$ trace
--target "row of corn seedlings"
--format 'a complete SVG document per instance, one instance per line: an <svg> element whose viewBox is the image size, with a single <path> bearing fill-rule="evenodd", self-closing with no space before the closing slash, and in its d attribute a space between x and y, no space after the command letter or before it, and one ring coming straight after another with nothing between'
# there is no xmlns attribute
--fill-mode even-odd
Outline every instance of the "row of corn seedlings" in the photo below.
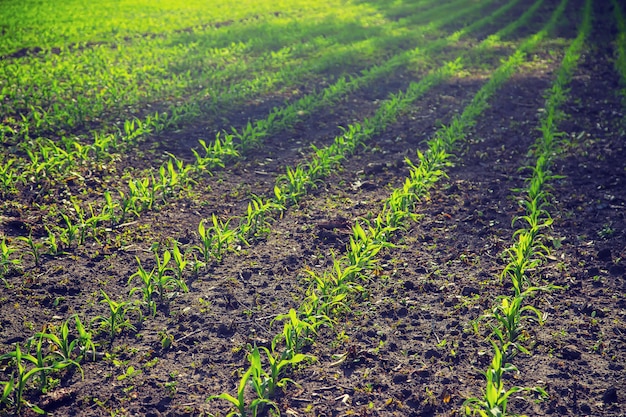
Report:
<svg viewBox="0 0 626 417"><path fill-rule="evenodd" d="M493 350L493 355L490 365L484 373L486 380L486 386L482 397L472 397L465 401L466 414L494 417L507 415L507 406L511 395L521 391L535 391L546 398L548 394L541 387L527 388L514 386L507 389L505 376L518 370L510 361L519 353L532 354L523 344L523 321L534 319L542 325L546 315L528 302L528 298L540 291L551 291L559 288L553 285L539 286L531 281L531 271L538 267L549 252L548 248L544 243L544 230L551 226L552 219L548 211L550 204L550 182L559 177L550 171L551 162L558 150L562 134L558 131L557 124L566 117L560 108L566 99L567 86L576 67L583 44L591 29L591 0L586 0L583 12L583 21L577 37L567 49L552 86L546 93L546 109L541 118L539 128L541 135L532 147L532 153L536 160L535 165L526 167L530 172L526 187L517 191L525 195L518 201L526 214L513 218L513 224L522 222L521 226L513 235L516 241L505 253L508 262L501 274L501 280L510 280L513 288L513 295L499 297L492 309L478 319L488 321L491 333L489 337Z"/></svg>
<svg viewBox="0 0 626 417"><path fill-rule="evenodd" d="M346 51L332 45L348 41L350 56L366 62L372 53L372 37L363 41L377 16L359 17L364 26L357 32L338 31L336 27L344 21L354 21L356 11L344 9L340 16L334 16L333 26L322 32L337 34L329 37L316 35L313 40L308 39L322 29L299 25L290 30L285 30L285 26L294 26L293 17L272 17L269 23L262 22L239 29L247 31L260 31L258 35L250 33L248 42L242 42L237 31L223 29L219 31L220 36L204 36L195 32L187 42L180 39L174 44L173 39L143 40L130 48L112 48L101 45L77 54L67 54L43 60L37 58L19 59L20 66L12 62L0 66L0 73L13 81L2 88L2 109L6 116L3 123L5 135L11 133L15 141L40 133L79 126L98 121L105 123L114 120L113 115L130 110L134 112L152 103L169 103L167 126L176 126L200 112L230 103L235 95L250 95L254 92L268 91L282 81L294 81L298 75L323 71L339 61L346 62ZM375 38L379 51L391 50L406 34L406 25L411 23L414 18L401 24L396 22L385 25L381 34ZM310 21L326 20L327 15L307 16ZM267 36L268 27L281 27ZM174 40L184 35L173 36Z"/></svg>
<svg viewBox="0 0 626 417"><path fill-rule="evenodd" d="M130 215L138 216L140 212L152 209L160 202L165 202L181 188L190 185L197 178L218 167L223 167L227 159L239 157L239 148L250 142L256 144L266 135L277 114L282 122L293 123L301 107L311 111L311 107L322 107L322 103L328 104L339 97L387 73L400 62L408 59L409 54L402 54L398 60L392 60L389 65L373 68L361 77L350 81L337 83L326 90L317 103L313 100L300 100L292 105L275 110L268 119L247 127L243 133L225 134L223 140L218 136L211 146L200 140L203 153L193 150L196 159L195 163L186 165L172 155L169 161L160 167L157 176L129 180L127 193L118 190L119 197L115 197L108 191L103 192L105 202L99 210L89 203L87 211L76 201L72 200L71 211L76 215L74 221L68 213L61 213L62 225L48 228L48 253L55 255L72 247L74 243L81 246L87 236L97 239L107 229L124 223ZM276 188L276 207L280 207L288 201L295 202L311 187L330 172L347 154L351 153L368 138L385 128L400 110L456 69L450 66L441 73L434 73L424 79L422 83L412 85L407 92L392 96L372 119L366 119L363 124L350 125L345 134L336 138L332 146L322 149L316 149L313 157L306 167L302 166L287 170L287 174L281 177L280 186ZM40 165L39 175L45 177L52 174L57 167L66 166L65 161L79 159L74 155L80 151L80 160L85 161L90 149L80 148L68 153L49 140L46 147L40 148L47 157ZM464 30L453 35L456 39L489 21L493 18L487 16ZM28 248L37 264L40 257L41 244L35 244L30 236ZM250 203L247 219L266 216L252 209L252 205L275 204L259 202ZM241 240L245 241L258 232L255 227L243 225L248 228L242 231ZM18 170L7 163L6 176L17 176ZM221 254L204 250L204 257L207 262L207 252L220 259ZM211 239L212 233L202 236L204 243ZM7 194L14 189L7 187L0 190ZM239 147L233 140L234 135L239 138ZM219 245L220 250L228 245ZM211 230L220 230L217 226ZM205 247L213 246L205 243Z"/></svg>
<svg viewBox="0 0 626 417"><path fill-rule="evenodd" d="M476 95L461 115L454 118L451 124L440 129L428 143L426 152L417 152L418 161L416 165L407 158L410 173L402 187L395 189L374 221L361 220L354 224L345 256L333 257L333 267L322 274L308 269L304 271L309 285L305 299L298 310L293 309L275 319L283 322L283 330L272 341L270 348L249 346L248 360L250 365L241 377L235 396L225 392L208 398L226 400L237 409L234 413L240 416L257 415L260 410L269 407L278 409L272 398L273 392L266 387L280 387L292 382L286 375L287 371L297 364L314 358L301 353L304 346L312 342L319 328L323 326L332 327L337 316L347 309L350 295L361 293L365 288L359 283L375 270L380 251L393 245L390 240L394 231L401 228L416 217L412 214L417 203L427 196L430 188L441 178L445 176L445 168L450 164L451 152L456 149L475 120L488 105L487 101L509 77L522 60L522 53L516 53L498 69ZM523 51L531 50L542 38L535 36L525 43ZM245 398L247 385L251 385L256 396L251 400ZM264 369L262 356L266 357Z"/></svg>

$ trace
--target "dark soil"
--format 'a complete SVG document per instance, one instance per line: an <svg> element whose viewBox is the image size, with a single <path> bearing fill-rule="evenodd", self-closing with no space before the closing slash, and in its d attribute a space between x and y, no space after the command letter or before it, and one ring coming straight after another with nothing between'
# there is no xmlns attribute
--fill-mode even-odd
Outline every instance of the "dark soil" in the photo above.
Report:
<svg viewBox="0 0 626 417"><path fill-rule="evenodd" d="M562 42L543 46L492 98L490 108L480 117L448 175L416 209L420 219L395 235L393 248L381 252L378 269L333 328L323 328L306 352L316 358L289 373L293 381L275 399L283 416L460 416L466 398L482 396L491 353L486 326L473 327L472 323L512 289L498 279L506 263L502 254L514 241L512 219L522 212L514 189L524 186L525 170L543 110L545 90L550 87L564 50ZM404 158L415 159L415 153L435 131L463 109L485 81L488 68L468 69L468 75L434 88L309 195L274 221L269 237L238 248L189 279L190 293L176 293L160 305L156 316L133 321L137 331L125 330L109 345L105 334L100 334L97 360L82 362L84 377L76 370L61 372L59 381L45 395L29 389L26 398L56 416L174 416L225 415L230 409L225 401L206 401L209 396L225 392L235 395L249 344L267 345L282 327L272 319L299 306L306 292L305 267L323 272L332 265L332 254L343 254L355 220L378 212L393 188L401 185L408 172ZM522 322L530 355L518 354L513 360L520 372L510 374L506 386L543 387L550 397L542 400L529 391L510 398L509 411L534 416L626 416L626 193L625 111L618 94L620 78L613 69L610 27L598 19L592 39L574 75L564 110L569 117L560 126L565 144L554 158L552 170L562 177L552 182L550 214L555 222L543 238L551 253L531 275L537 285L555 284L563 289L539 293L529 301L548 316L543 327L529 319ZM0 295L0 353L8 352L44 328L50 329L77 312L86 322L109 311L100 301L102 288L115 300L129 299L129 277L137 271L137 256L148 269L154 265L150 245L177 239L186 250L199 243L196 231L200 220L215 214L223 219L244 214L251 194L271 197L276 178L288 167L306 160L310 145L325 146L346 125L374 113L379 101L420 76L404 70L384 83L353 95L324 114L314 115L291 130L273 136L255 153L201 181L190 192L116 230L111 245L88 244L59 257L45 256L37 267L25 252L24 267L10 272ZM184 135L161 138L151 154L148 142L139 154L126 156L109 178L99 178L90 185L98 191L122 173L157 166L150 157L189 148L207 128L189 126ZM0 212L0 231L12 244L17 236L43 236L46 213L35 206L25 211L26 193L14 201L4 203ZM572 1L567 12L572 26L577 22L582 1ZM560 35L575 36L575 29L559 27ZM77 195L82 191L70 184L65 189ZM171 346L162 345L164 335L171 338ZM0 378L4 382L10 375L8 366ZM346 354L348 361L337 363L337 356ZM4 408L0 415L13 415L13 410ZM139 372L128 377L129 365Z"/></svg>

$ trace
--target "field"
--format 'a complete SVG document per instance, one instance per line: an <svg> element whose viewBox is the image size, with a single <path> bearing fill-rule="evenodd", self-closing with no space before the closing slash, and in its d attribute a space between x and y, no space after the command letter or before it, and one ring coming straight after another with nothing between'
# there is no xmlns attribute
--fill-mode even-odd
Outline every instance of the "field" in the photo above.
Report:
<svg viewBox="0 0 626 417"><path fill-rule="evenodd" d="M336 0L224 1L124 0L106 2L7 0L0 7L0 304L0 416L271 416L626 416L626 9L618 0Z"/></svg>

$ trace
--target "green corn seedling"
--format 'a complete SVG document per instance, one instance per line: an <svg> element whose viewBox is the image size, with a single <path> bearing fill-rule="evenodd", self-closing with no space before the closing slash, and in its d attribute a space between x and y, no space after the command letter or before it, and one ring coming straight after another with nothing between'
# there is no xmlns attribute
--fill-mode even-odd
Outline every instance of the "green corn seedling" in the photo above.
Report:
<svg viewBox="0 0 626 417"><path fill-rule="evenodd" d="M304 346L312 341L312 336L317 334L317 329L327 321L316 316L310 316L306 317L306 321L299 319L296 309L290 309L289 313L277 316L272 322L279 321L284 321L283 331L272 340L272 346L275 347L280 341L284 342L286 349L286 358L290 359L300 352Z"/></svg>
<svg viewBox="0 0 626 417"><path fill-rule="evenodd" d="M184 277L184 273L187 267L190 263L185 256L180 250L178 246L178 242L175 240L173 240L172 245L172 257L174 261L175 266L173 269L179 284L184 292L188 292L188 288L185 282Z"/></svg>
<svg viewBox="0 0 626 417"><path fill-rule="evenodd" d="M92 320L92 323L98 323L108 330L110 343L112 343L116 335L125 329L137 330L136 329L127 317L127 314L132 311L136 311L141 319L141 315L134 306L132 306L129 302L123 301L118 302L113 300L102 290L101 291L103 298L100 303L105 303L109 308L109 317L100 316L96 317Z"/></svg>
<svg viewBox="0 0 626 417"><path fill-rule="evenodd" d="M287 353L278 354L265 347L259 348L256 346L248 353L248 359L251 365L250 366L253 371L251 378L252 385L259 398L272 399L277 388L283 388L289 383L297 385L292 379L283 376L287 368L312 358L303 354L297 354L290 358L287 358ZM261 352L264 352L266 357L269 368L269 372L265 371L262 364Z"/></svg>
<svg viewBox="0 0 626 417"><path fill-rule="evenodd" d="M245 400L245 390L254 370L250 367L242 376L238 386L237 397L234 397L228 393L223 393L211 396L206 400L222 399L227 401L235 407L237 411L228 414L228 416L247 417L251 414L254 417L256 417L260 409L264 405L271 405L274 403L269 400L264 398L255 398L248 405Z"/></svg>
<svg viewBox="0 0 626 417"><path fill-rule="evenodd" d="M523 390L523 388L515 386L506 390L504 384L504 373L518 370L514 365L507 363L503 363L504 358L504 354L508 348L507 344L501 348L492 342L494 353L492 361L488 369L484 374L487 381L486 389L483 398L470 398L465 401L464 405L466 415L474 415L478 414L481 417L503 417L507 415L506 412L508 400L511 395Z"/></svg>
<svg viewBox="0 0 626 417"><path fill-rule="evenodd" d="M307 292L307 296L305 301L307 317L319 315L328 315L336 312L342 309L347 309L347 305L344 302L348 295L348 286L338 286L335 275L331 272L325 272L321 275L311 270L306 270L308 278L311 283Z"/></svg>
<svg viewBox="0 0 626 417"><path fill-rule="evenodd" d="M220 262L225 252L236 236L236 230L229 228L230 219L224 223L219 220L215 214L212 214L211 220L213 225L207 228L204 225L206 219L201 220L198 227L198 231L202 244L194 247L203 255L205 262L209 263L212 257L219 262Z"/></svg>
<svg viewBox="0 0 626 417"><path fill-rule="evenodd" d="M60 213L66 226L63 230L59 238L62 241L66 248L70 248L77 237L79 232L79 225L72 222L72 220L66 213Z"/></svg>
<svg viewBox="0 0 626 417"><path fill-rule="evenodd" d="M159 292L155 285L156 280L154 279L155 271L154 267L150 272L146 271L142 265L140 260L137 256L136 258L138 265L138 271L129 277L128 286L134 278L138 277L143 285L143 287L133 287L130 291L129 295L133 295L136 291L141 291L142 293L143 302L147 305L153 317L156 315L157 304L155 298Z"/></svg>
<svg viewBox="0 0 626 417"><path fill-rule="evenodd" d="M162 302L166 292L179 289L184 292L188 292L188 288L184 280L178 278L178 274L175 276L168 275L168 272L173 272L176 270L168 266L172 257L172 253L167 250L164 251L162 260L155 249L154 255L155 254L156 267L153 276L157 291ZM183 276L181 271L179 276ZM180 260L175 262L177 265ZM179 269L179 266L175 267Z"/></svg>
<svg viewBox="0 0 626 417"><path fill-rule="evenodd" d="M295 169L290 167L286 167L286 173L278 177L276 181L281 192L281 195L284 195L284 200L290 200L292 204L297 204L302 196L306 195L308 187L314 187L315 183L311 179L305 169L300 164Z"/></svg>
<svg viewBox="0 0 626 417"><path fill-rule="evenodd" d="M81 358L85 358L87 354L91 354L92 360L95 360L96 356L96 347L92 339L92 333L86 329L79 317L78 314L73 315L77 332L78 334L77 341L77 346L79 347L81 354Z"/></svg>
<svg viewBox="0 0 626 417"><path fill-rule="evenodd" d="M43 248L43 243L38 242L34 240L31 233L28 237L21 236L16 238L26 243L36 266L39 266L40 262L41 255L41 251Z"/></svg>
<svg viewBox="0 0 626 417"><path fill-rule="evenodd" d="M9 273L11 267L16 266L20 264L20 259L11 259L12 254L18 250L7 244L7 239L3 236L1 241L0 239L0 276L2 276L4 281L4 276Z"/></svg>
<svg viewBox="0 0 626 417"><path fill-rule="evenodd" d="M541 326L544 323L545 315L535 307L530 305L522 305L528 294L540 288L531 288L523 293L514 297L501 297L500 303L495 305L490 313L483 316L483 319L495 319L497 325L490 325L493 333L499 341L501 346L507 345L516 350L527 354L531 353L525 347L518 343L519 336L522 334L523 328L521 325L521 319L527 317L522 314L526 312L531 312ZM507 355L508 360L515 355L515 350L511 355Z"/></svg>
<svg viewBox="0 0 626 417"><path fill-rule="evenodd" d="M241 219L238 231L238 238L248 246L251 238L259 238L270 233L270 222L272 219L272 213L277 212L281 213L286 208L282 205L271 201L264 202L260 197L252 196L252 201L248 204L247 215Z"/></svg>
<svg viewBox="0 0 626 417"><path fill-rule="evenodd" d="M35 337L46 339L55 347L52 350L53 354L59 357L61 360L69 362L82 370L77 362L72 359L74 352L78 346L79 339L75 338L70 340L69 328L68 321L64 321L61 325L58 334L54 333L36 332Z"/></svg>

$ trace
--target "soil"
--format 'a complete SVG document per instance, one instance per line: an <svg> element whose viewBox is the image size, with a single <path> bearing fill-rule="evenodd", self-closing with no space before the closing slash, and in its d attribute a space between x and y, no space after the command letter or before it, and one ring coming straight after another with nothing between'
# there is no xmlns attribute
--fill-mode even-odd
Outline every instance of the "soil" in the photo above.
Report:
<svg viewBox="0 0 626 417"><path fill-rule="evenodd" d="M514 241L514 218L522 213L516 189L524 186L530 154L545 103L544 93L551 85L564 50L563 43L545 43L495 95L446 174L417 209L418 220L394 235L394 247L380 253L379 268L364 284L365 292L354 298L333 328L323 328L305 352L315 358L289 373L295 384L288 384L275 399L282 416L460 416L464 400L482 395L491 349L485 324L475 329L472 324L512 288L498 279L506 263L502 254ZM81 362L84 377L75 368L61 373L56 385L43 395L32 388L26 392L27 399L55 416L173 416L226 415L230 409L228 402L206 398L224 392L235 394L243 369L247 367L246 346L255 344L267 346L281 328L273 319L299 306L306 293L305 269L326 271L345 249L354 221L380 211L383 202L408 173L404 158L412 158L435 131L463 109L487 78L487 69L468 69L468 74L433 88L364 149L347 159L340 169L274 222L270 235L235 250L189 279L190 293L172 293L169 301L160 305L156 316L132 321L137 330L123 330L110 345L104 333L95 337L99 345L96 360ZM551 252L531 274L536 285L554 284L562 289L537 293L529 302L547 315L543 326L528 318L522 321L528 354L518 354L513 361L519 372L511 372L505 386L542 387L550 394L546 400L527 390L510 398L508 412L530 415L626 416L626 162L624 105L618 92L621 84L612 62L614 28L602 21L611 10L597 4L593 35L571 82L568 102L562 107L568 118L559 125L564 145L554 157L550 213L554 222L543 238ZM129 277L137 271L137 257L149 269L155 264L149 248L156 242L164 246L174 237L186 250L199 243L196 231L200 220L215 214L223 219L244 214L251 194L271 197L276 177L307 157L310 145L325 146L341 131L337 128L371 115L385 96L420 78L420 73L404 71L369 89L353 94L327 112L311 116L290 130L270 137L258 151L202 180L191 191L113 231L115 245L91 243L59 256L45 256L37 267L26 253L23 268L10 271L0 298L0 353L9 352L40 330L57 326L76 312L86 321L108 313L99 293L102 288L115 300L129 299ZM114 171L84 184L65 184L55 198L67 191L78 196L85 185L97 191L123 173L157 166L164 150L191 161L188 149L207 128L201 124L145 144L135 154L123 156ZM47 214L36 206L20 209L33 199L24 189L19 197L2 205L0 231L11 242L23 235L43 236ZM571 26L560 26L558 35L572 39L583 1L571 1L566 13ZM513 20L521 11L514 8L503 21ZM249 116L263 113L263 109L250 108ZM8 367L0 377L5 382L11 373ZM15 410L3 408L0 415L12 415ZM558 3L548 0L545 12ZM161 344L165 334L172 345Z"/></svg>

